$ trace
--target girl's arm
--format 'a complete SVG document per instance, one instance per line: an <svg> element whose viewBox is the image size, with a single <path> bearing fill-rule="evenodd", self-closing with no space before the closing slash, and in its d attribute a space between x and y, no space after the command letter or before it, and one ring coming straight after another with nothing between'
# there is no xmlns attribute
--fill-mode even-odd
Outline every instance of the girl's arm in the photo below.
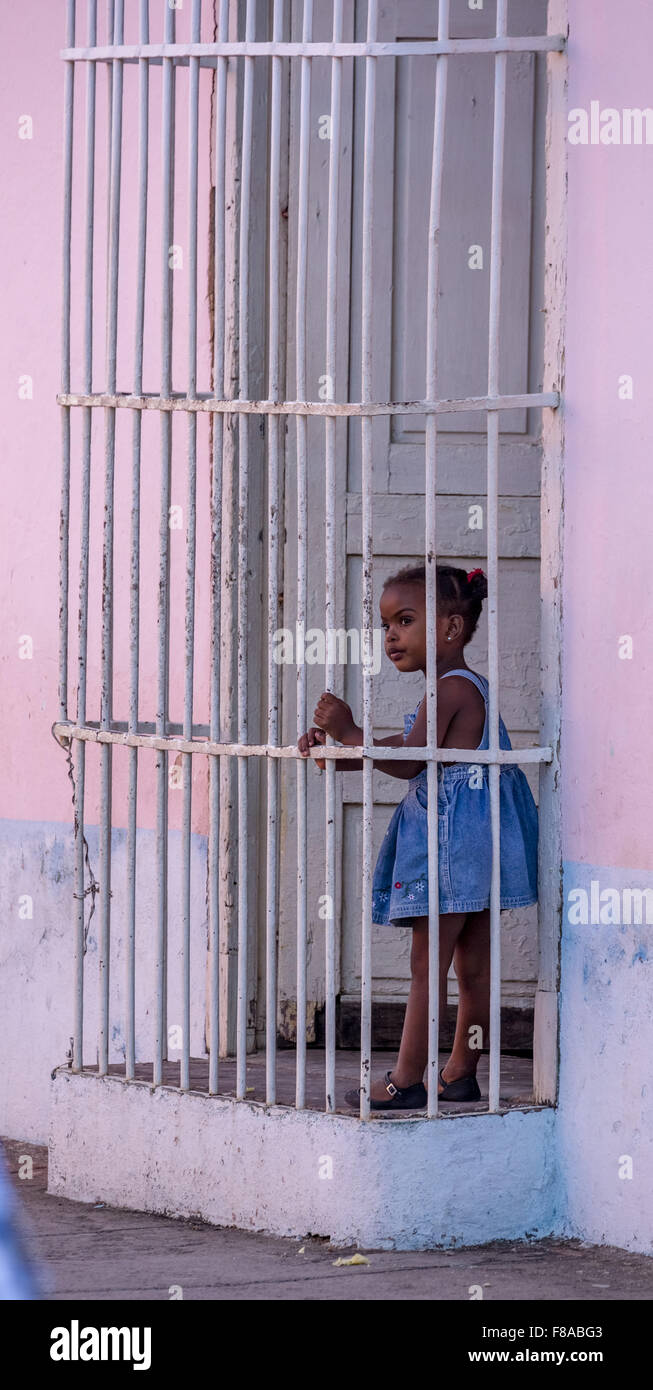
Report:
<svg viewBox="0 0 653 1390"><path fill-rule="evenodd" d="M336 770L346 771L363 770L363 759L349 760L333 759ZM363 730L358 727L340 741L346 746L359 746L363 744ZM404 740L402 734L397 734L381 739L373 739L374 746L403 746ZM383 760L373 760L373 766L382 769L397 765ZM406 762L405 766L413 765Z"/></svg>
<svg viewBox="0 0 653 1390"><path fill-rule="evenodd" d="M309 756L311 747L317 744L324 744L326 740L326 735L322 729L311 726L307 733L301 736L298 742L299 751L304 757ZM363 741L363 731L352 724L349 731L343 731L343 736L338 741L344 745L354 746L361 745ZM361 759L332 759L333 764L336 769L342 771L362 769L363 764ZM394 735L383 739L373 739L375 745L403 746L403 735ZM323 770L327 761L323 759L314 759L317 767ZM380 766L375 761L373 766Z"/></svg>
<svg viewBox="0 0 653 1390"><path fill-rule="evenodd" d="M448 728L461 703L460 693L451 688L455 683L450 679L445 687L443 680L438 682L437 701L437 746L443 747ZM375 744L381 743L393 746L424 747L427 742L426 715L426 696L420 705L412 728L405 739L400 735L382 740L374 740ZM408 780L418 775L428 764L423 761L400 761L384 760L379 762L374 761L373 766L380 767L388 774L401 780ZM356 743L356 739L352 738L346 741Z"/></svg>
<svg viewBox="0 0 653 1390"><path fill-rule="evenodd" d="M328 692L324 692L316 708L314 717L324 717L325 726L330 723L329 733L345 746L361 746L363 742L363 730L354 724L349 706ZM458 683L449 679L445 687L443 680L438 683L438 746L442 747L449 725L461 702L460 692L450 688ZM413 746L424 747L426 743L426 702L425 697L420 704L411 732L405 737L399 734L380 739L373 739L374 746L407 747ZM373 766L400 780L408 780L416 776L427 764L422 761L403 760L394 762L385 760L373 760ZM301 736L298 746L303 756L307 756L312 745L317 742L325 742L324 729L313 726L306 734ZM362 770L362 759L334 760L335 767L345 770Z"/></svg>

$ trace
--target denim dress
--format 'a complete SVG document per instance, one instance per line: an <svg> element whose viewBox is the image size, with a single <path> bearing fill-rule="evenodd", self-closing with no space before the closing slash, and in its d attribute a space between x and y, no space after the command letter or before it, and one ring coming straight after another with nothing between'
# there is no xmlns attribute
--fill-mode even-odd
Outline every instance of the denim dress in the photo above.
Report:
<svg viewBox="0 0 653 1390"><path fill-rule="evenodd" d="M438 764L438 876L440 913L473 912L489 908L492 860L489 778L489 765L476 764L470 763ZM409 791L394 811L379 852L372 883L372 921L377 924L407 925L407 918L428 915L427 800L427 768L408 782ZM502 765L500 773L500 910L526 906L537 901L537 862L538 812L526 776L517 765ZM479 749L488 749L488 679L462 668L445 674L468 677L482 693L485 701L485 721ZM513 747L504 723L499 718L499 746L506 749ZM413 713L404 716L404 741L414 724L421 700Z"/></svg>

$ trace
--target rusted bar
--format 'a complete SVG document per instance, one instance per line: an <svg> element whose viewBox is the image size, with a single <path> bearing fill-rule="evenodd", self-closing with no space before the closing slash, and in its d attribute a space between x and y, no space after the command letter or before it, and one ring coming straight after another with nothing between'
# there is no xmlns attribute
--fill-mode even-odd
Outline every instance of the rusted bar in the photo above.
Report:
<svg viewBox="0 0 653 1390"><path fill-rule="evenodd" d="M488 667L489 678L488 739L489 750L494 755L489 767L489 785L492 843L492 866L490 904L490 1010L489 1111L497 1111L500 1105L501 952L500 885L500 769L496 757L499 747L498 569L498 513L499 415L490 411L487 422ZM495 59L490 265L488 394L498 393L501 290L501 280L507 57L506 53L498 53ZM497 0L496 34L505 36L507 23L507 0Z"/></svg>
<svg viewBox="0 0 653 1390"><path fill-rule="evenodd" d="M433 401L391 402L280 401L265 400L219 399L200 394L191 400L186 394L169 393L165 396L144 395L139 397L123 395L61 393L56 397L59 405L70 406L110 407L167 412L177 411L199 411L211 413L234 414L364 417L439 413L446 414L469 411L497 411L521 408L557 407L560 400L559 392L511 394Z"/></svg>
<svg viewBox="0 0 653 1390"><path fill-rule="evenodd" d="M103 744L101 752L100 801L100 923L98 963L99 1003L98 1068L100 1076L107 1073L109 1048L111 892L112 770L112 744ZM115 394L117 369L118 272L122 139L122 104L123 76L122 63L116 59L112 73L111 127L111 168L109 192L106 365L107 393ZM113 703L113 633L114 601L113 578L115 438L115 410L109 406L105 413L105 467L103 553L101 677L101 726L106 731L110 725ZM121 43L123 30L123 0L116 0L114 12L114 40Z"/></svg>
<svg viewBox="0 0 653 1390"><path fill-rule="evenodd" d="M234 742L222 742L196 738L189 740L170 734L164 735L136 734L114 728L105 730L93 725L80 726L70 721L57 721L53 726L54 733L59 737L99 743L110 743L126 747L135 746L157 750L215 756L254 756L276 758L297 758L296 745L280 746L245 744ZM376 762L384 759L399 760L469 762L470 749L401 747L386 748L381 745L342 746L322 746L309 750L309 757L360 760L362 756L373 757ZM550 761L553 752L550 746L506 750L498 749L494 759L489 750L474 750L473 765L486 764L496 760L507 765Z"/></svg>
<svg viewBox="0 0 653 1390"><path fill-rule="evenodd" d="M167 1052L166 962L167 950L168 790L168 756L164 743L158 752L157 767L156 869L157 924L155 973L156 977L156 1011L153 1074L153 1085L162 1085L163 1059ZM162 317L161 321L162 395L171 391L172 357L172 273L170 265L170 250L173 239L172 208L174 104L174 73L172 60L165 58L162 77ZM161 464L159 544L157 703L157 734L164 736L167 728L169 693L169 578L170 560L169 523L171 456L171 419L169 413L161 412ZM165 37L170 43L174 40L175 11L168 6L165 11Z"/></svg>
<svg viewBox="0 0 653 1390"><path fill-rule="evenodd" d="M371 401L373 392L373 349L372 326L374 201L375 114L376 108L376 56L365 56L365 95L362 218L363 229L361 319L361 396L363 401ZM363 816L361 958L361 1002L360 1119L370 1119L372 973L371 945L372 903L373 778L373 760L367 756L363 758ZM363 707L363 741L366 746L372 744L372 677L371 664L373 621L373 518L372 511L373 463L372 454L373 440L370 416L364 416L361 421L362 493L362 623L364 658L362 669ZM376 37L378 18L378 0L368 0L367 27L368 44L372 44Z"/></svg>
<svg viewBox="0 0 653 1390"><path fill-rule="evenodd" d="M248 916L248 766L246 757L238 757L238 953L237 976L237 1058L236 1097L243 1100L246 1092L246 1066L248 994L247 983L249 921ZM246 400L249 392L249 213L251 198L253 125L254 65L252 57L245 57L239 243L239 398ZM249 420L242 413L239 417L238 524L238 593L237 674L238 742L246 745L248 736L248 583ZM247 0L246 33L250 39L255 29L255 0Z"/></svg>
<svg viewBox="0 0 653 1390"><path fill-rule="evenodd" d="M369 58L455 54L562 51L566 46L566 36L556 35L456 38L445 41L411 40L388 42L364 42L344 41L337 44L329 41L293 42L251 41L233 41L222 43L191 44L181 43L177 45L162 44L83 47L71 47L61 50L60 55L64 60L97 62L110 61L115 55L126 61L137 61L142 55L154 63L170 60L187 64L190 57L199 57L202 65L215 66L215 60L223 56L263 57L267 56L348 57Z"/></svg>
<svg viewBox="0 0 653 1390"><path fill-rule="evenodd" d="M72 1062L73 1070L78 1071L82 1065L83 1036L84 923L85 919L83 822L84 808L84 747L80 744L76 751L75 786L75 889L73 1057ZM62 391L68 391L70 387L71 337L71 262L74 87L74 64L68 63L65 70L64 83L64 206L62 248L62 320L61 379ZM71 461L71 426L70 409L64 408L61 413L62 453L59 553L59 702L60 718L66 720L68 716L69 582L69 540ZM75 33L75 0L67 0L67 38L74 43ZM88 93L95 84L87 78L87 121L89 108ZM89 27L89 42L92 38L92 31Z"/></svg>
<svg viewBox="0 0 653 1390"><path fill-rule="evenodd" d="M209 969L208 1010L209 1094L217 1094L219 1066L219 965L220 897L219 865L220 855L220 789L221 763L219 755L209 760L208 916L209 920ZM214 234L214 258L213 382L216 392L225 390L225 206L227 58L218 61L216 84ZM222 586L222 530L224 431L226 416L213 418L211 497L210 622L210 737L215 745L220 743L221 598ZM228 0L220 0L219 34L223 40L228 32Z"/></svg>
<svg viewBox="0 0 653 1390"><path fill-rule="evenodd" d="M330 758L326 764L325 815L326 829L325 886L327 913L325 924L325 1108L328 1113L335 1111L335 1021L336 967L336 816L335 763ZM329 167L327 265L326 315L326 370L329 395L335 392L336 370L337 301L340 137L342 96L342 58L333 58L331 74L330 144ZM336 554L336 527L335 522L336 496L336 418L328 415L325 419L325 631L335 630ZM333 36L335 43L341 38L343 22L342 0L334 0L333 21ZM334 690L335 665L327 652L325 689ZM327 743L333 747L334 740L329 736Z"/></svg>
<svg viewBox="0 0 653 1390"><path fill-rule="evenodd" d="M428 1001L427 1117L432 1118L438 1115L440 994L439 905L438 766L432 761L427 764L427 835L429 948L428 967ZM444 158L448 59L447 55L436 58L435 103L429 219L427 245L427 315L426 394L435 396L437 388L437 338L440 280L440 227ZM437 430L437 415L427 415L425 439L426 619L427 645L426 688L427 742L437 744L437 651L436 606ZM449 0L439 0L438 38L447 39L449 27Z"/></svg>
<svg viewBox="0 0 653 1390"><path fill-rule="evenodd" d="M270 758L267 768L266 903L266 1103L274 1104L276 1097L277 929L278 901L277 863L279 830L279 769L277 759ZM281 99L282 60L278 57L272 57L270 117L269 267L269 287L268 394L272 400L278 399L280 376L280 325ZM279 609L280 508L280 416L272 415L267 433L268 474L268 745L277 746L279 737L279 705L280 691L279 668L274 656ZM273 15L273 34L277 40L283 31L284 0L275 0Z"/></svg>
<svg viewBox="0 0 653 1390"><path fill-rule="evenodd" d="M125 1073L127 1080L135 1077L135 961L137 829L138 749L134 746L130 748L128 776L127 871L126 991ZM142 415L135 411L132 435L132 478L130 552L130 643L129 729L132 733L138 730L140 626L140 492ZM139 142L137 282L134 358L134 392L141 392L143 363L148 175L149 75L148 63L143 59L139 65ZM148 1L140 0L140 32L143 42L148 38Z"/></svg>
<svg viewBox="0 0 653 1390"><path fill-rule="evenodd" d="M297 1012L296 1035L296 1108L302 1108L305 1103L306 1046L307 858L307 769L304 759L298 758L296 767L297 847L297 899L296 972ZM309 56L303 56L301 62L299 178L298 191L296 324L296 388L299 399L306 393L306 326L308 259L308 188L310 133L311 64ZM302 631L306 626L307 584L307 537L308 515L307 480L307 424L305 416L298 414L296 422L297 484L297 623ZM299 662L296 674L297 703L296 716L298 738L306 727L306 670L304 662ZM312 30L313 0L304 0L303 17L303 40L309 42Z"/></svg>
<svg viewBox="0 0 653 1390"><path fill-rule="evenodd" d="M190 994L191 886L192 780L192 756L185 753L182 757L183 797L181 847L182 865L181 900L181 945L182 1053L180 1061L180 1088L188 1091L190 1084L190 1039L191 1017ZM197 381L197 281L199 60L191 57L189 80L189 221L188 244L188 396L194 397ZM193 707L195 606L197 441L197 414L188 412L188 431L186 529L185 637L184 738L192 737ZM191 27L194 41L198 41L201 30L201 0L193 0Z"/></svg>

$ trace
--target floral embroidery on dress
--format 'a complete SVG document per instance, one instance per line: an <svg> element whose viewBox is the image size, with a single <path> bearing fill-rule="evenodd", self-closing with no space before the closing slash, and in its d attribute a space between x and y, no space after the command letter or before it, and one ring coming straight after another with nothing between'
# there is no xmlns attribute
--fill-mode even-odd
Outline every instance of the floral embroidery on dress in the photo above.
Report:
<svg viewBox="0 0 653 1390"><path fill-rule="evenodd" d="M409 881L401 885L405 888L411 888L415 890L407 892L402 895L409 900L413 900L427 889L427 880L423 877ZM390 899L392 893L392 889L379 889L374 891L373 898L385 902Z"/></svg>

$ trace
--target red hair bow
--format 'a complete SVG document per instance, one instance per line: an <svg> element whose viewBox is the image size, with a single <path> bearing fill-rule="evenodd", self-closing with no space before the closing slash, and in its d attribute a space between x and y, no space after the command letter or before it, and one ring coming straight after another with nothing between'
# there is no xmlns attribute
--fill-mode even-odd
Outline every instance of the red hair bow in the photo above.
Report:
<svg viewBox="0 0 653 1390"><path fill-rule="evenodd" d="M479 574L483 574L482 568L477 568L467 573L467 582L470 582L474 575Z"/></svg>

